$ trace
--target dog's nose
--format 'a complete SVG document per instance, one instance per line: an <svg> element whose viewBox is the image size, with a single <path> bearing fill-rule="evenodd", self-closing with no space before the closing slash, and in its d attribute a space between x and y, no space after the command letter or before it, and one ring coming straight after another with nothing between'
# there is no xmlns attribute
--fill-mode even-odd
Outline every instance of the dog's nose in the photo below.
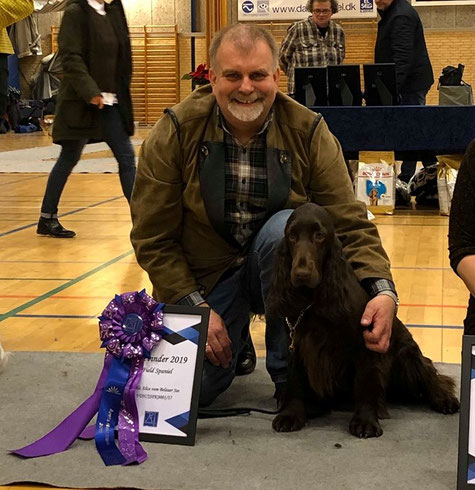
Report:
<svg viewBox="0 0 475 490"><path fill-rule="evenodd" d="M294 287L306 286L311 288L315 287L316 277L312 270L308 268L296 268L291 275L291 281Z"/></svg>
<svg viewBox="0 0 475 490"><path fill-rule="evenodd" d="M296 279L300 281L304 281L310 278L311 274L311 271L308 269L300 268L296 270L294 274L295 278Z"/></svg>

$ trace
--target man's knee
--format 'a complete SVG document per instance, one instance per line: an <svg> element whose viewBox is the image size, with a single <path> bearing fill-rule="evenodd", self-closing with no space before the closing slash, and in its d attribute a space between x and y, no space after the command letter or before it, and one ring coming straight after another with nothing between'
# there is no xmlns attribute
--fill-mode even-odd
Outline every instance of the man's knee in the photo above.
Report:
<svg viewBox="0 0 475 490"><path fill-rule="evenodd" d="M279 244L281 240L284 236L285 229L287 221L293 211L292 209L287 209L278 212L271 216L261 229L260 233L263 243L266 247L275 248Z"/></svg>

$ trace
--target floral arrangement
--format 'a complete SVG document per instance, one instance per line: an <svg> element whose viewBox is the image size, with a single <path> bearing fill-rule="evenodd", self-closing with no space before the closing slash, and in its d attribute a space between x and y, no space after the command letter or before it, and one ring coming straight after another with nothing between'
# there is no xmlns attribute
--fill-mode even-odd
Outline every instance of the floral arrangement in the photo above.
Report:
<svg viewBox="0 0 475 490"><path fill-rule="evenodd" d="M209 70L206 63L201 63L203 64L199 64L195 70L182 76L182 80L192 80L194 85L204 85L209 83Z"/></svg>

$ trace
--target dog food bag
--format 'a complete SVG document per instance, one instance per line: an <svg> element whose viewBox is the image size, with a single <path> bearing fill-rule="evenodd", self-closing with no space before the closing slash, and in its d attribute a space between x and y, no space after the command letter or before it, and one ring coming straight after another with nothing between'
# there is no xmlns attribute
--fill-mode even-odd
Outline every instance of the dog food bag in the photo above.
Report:
<svg viewBox="0 0 475 490"><path fill-rule="evenodd" d="M448 216L450 213L451 202L458 172L463 155L442 155L437 157L438 161L437 176L437 183L438 195L440 214L443 215Z"/></svg>
<svg viewBox="0 0 475 490"><path fill-rule="evenodd" d="M393 214L395 206L395 177L394 164L383 161L376 163L366 163L360 161L358 165L358 172L355 181L355 190L356 198L366 204L368 209L374 214Z"/></svg>

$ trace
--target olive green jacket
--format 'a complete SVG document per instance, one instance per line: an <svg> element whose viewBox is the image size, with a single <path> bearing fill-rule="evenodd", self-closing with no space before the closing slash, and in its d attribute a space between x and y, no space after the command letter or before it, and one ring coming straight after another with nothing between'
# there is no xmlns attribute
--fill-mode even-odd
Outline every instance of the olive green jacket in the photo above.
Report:
<svg viewBox="0 0 475 490"><path fill-rule="evenodd" d="M96 82L89 73L89 67L92 62L92 57L97 56L94 47L98 42L96 33L91 28L90 15L97 15L85 0L69 0L63 16L58 39L60 60L63 68L63 76L57 100L56 114L52 134L55 143L59 143L63 140L71 140L84 139L99 141L103 140L103 123L101 110L89 103L93 97L101 95L101 91ZM111 4L105 3L105 8L119 40L119 69L117 75L117 90L118 106L124 126L128 134L132 135L134 130L132 104L129 90L132 73L131 51L128 28L123 8L120 0L114 0Z"/></svg>
<svg viewBox="0 0 475 490"><path fill-rule="evenodd" d="M223 131L217 124L217 105L208 85L195 91L182 102L167 112L155 126L142 146L131 204L133 225L131 238L139 264L147 271L154 286L154 296L164 302L174 303L193 291L200 291L205 297L223 272L235 263L238 257L247 253L236 247L224 228L224 154ZM267 134L268 217L282 209L295 208L309 200L323 206L332 216L346 255L360 280L371 277L391 279L389 261L382 247L376 227L368 221L365 204L355 200L353 189L339 143L329 130L323 118L279 92L273 105L274 115Z"/></svg>

